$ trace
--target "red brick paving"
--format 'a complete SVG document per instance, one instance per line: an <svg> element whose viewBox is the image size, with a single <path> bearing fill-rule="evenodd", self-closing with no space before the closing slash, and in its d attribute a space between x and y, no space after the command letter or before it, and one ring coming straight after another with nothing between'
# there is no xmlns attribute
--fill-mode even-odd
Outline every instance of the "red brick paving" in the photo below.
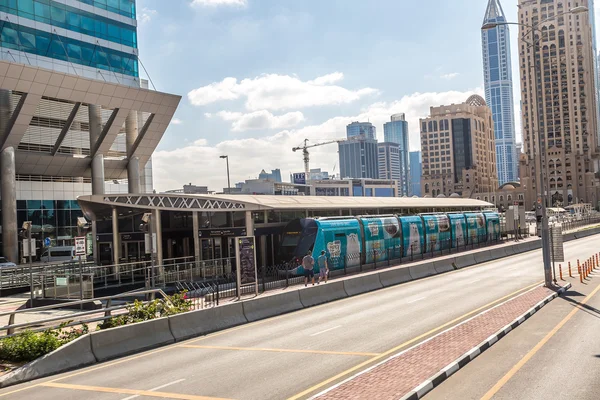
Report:
<svg viewBox="0 0 600 400"><path fill-rule="evenodd" d="M524 314L553 292L547 288L539 287L507 302L493 309L449 330L418 346L405 352L317 397L319 400L341 399L398 399L411 392L419 385L426 381L466 353Z"/></svg>

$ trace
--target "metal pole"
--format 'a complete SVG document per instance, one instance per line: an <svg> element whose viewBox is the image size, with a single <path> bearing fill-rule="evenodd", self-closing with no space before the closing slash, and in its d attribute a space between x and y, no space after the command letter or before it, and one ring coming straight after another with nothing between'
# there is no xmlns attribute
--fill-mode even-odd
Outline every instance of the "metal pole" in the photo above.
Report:
<svg viewBox="0 0 600 400"><path fill-rule="evenodd" d="M152 217L150 217L148 222L150 239L149 242L150 251L151 257L151 267L150 271L151 287L153 290L155 287L155 283L154 262L154 249L153 242L154 234Z"/></svg>
<svg viewBox="0 0 600 400"><path fill-rule="evenodd" d="M32 227L30 224L28 232L28 238L29 260L29 264L30 286L30 292L31 306L33 309L34 293L33 273L32 258L32 254L33 250L31 244L31 239Z"/></svg>
<svg viewBox="0 0 600 400"><path fill-rule="evenodd" d="M540 192L542 221L541 234L545 286L549 287L553 286L552 281L552 275L550 255L549 230L546 206L546 197L543 172L544 170L543 162L542 139L541 141L542 132L540 128L541 120L539 102L541 98L538 88L538 64L536 55L539 51L539 42L542 38L543 34L536 26L535 29L539 31L540 37L538 41L534 43L534 66L533 70L534 76L535 95L536 99L535 103L538 120L538 154L540 166L538 171L539 175L539 180L537 186Z"/></svg>
<svg viewBox="0 0 600 400"><path fill-rule="evenodd" d="M227 171L228 189L228 194L231 194L230 178L229 163L229 159L227 155L226 159Z"/></svg>
<svg viewBox="0 0 600 400"><path fill-rule="evenodd" d="M80 289L80 298L81 302L84 298L83 291L83 283L82 264L81 255L78 256L79 262L79 269ZM82 311L83 307L83 303L80 304L80 308Z"/></svg>

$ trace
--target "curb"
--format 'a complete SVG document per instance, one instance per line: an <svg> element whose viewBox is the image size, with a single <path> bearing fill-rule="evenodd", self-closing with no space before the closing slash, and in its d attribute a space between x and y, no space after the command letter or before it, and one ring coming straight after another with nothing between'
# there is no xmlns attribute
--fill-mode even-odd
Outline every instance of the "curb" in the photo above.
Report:
<svg viewBox="0 0 600 400"><path fill-rule="evenodd" d="M420 399L474 359L483 352L488 349L507 334L527 320L548 303L557 297L565 293L573 284L567 283L566 285L547 297L521 316L475 347L444 368L439 372L428 379L400 399L401 400L415 400Z"/></svg>

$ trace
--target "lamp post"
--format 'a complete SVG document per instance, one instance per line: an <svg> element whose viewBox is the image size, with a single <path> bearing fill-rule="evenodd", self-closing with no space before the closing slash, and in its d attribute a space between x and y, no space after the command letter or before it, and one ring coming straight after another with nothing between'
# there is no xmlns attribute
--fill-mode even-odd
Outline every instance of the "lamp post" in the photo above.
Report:
<svg viewBox="0 0 600 400"><path fill-rule="evenodd" d="M539 188L540 198L537 206L541 214L541 232L545 285L549 287L553 286L549 227L549 223L547 215L547 207L546 192L544 182L544 163L541 137L542 133L539 127L541 122L540 108L538 103L541 99L541 95L538 91L538 74L541 75L541 65L538 65L537 57L534 56L533 79L535 87L535 101L536 111L538 118L538 137L539 177L537 188ZM482 26L481 30L487 30L506 25L515 25L530 29L523 36L523 38L535 31L539 33L539 38L532 43L528 45L534 48L535 55L539 53L539 44L543 37L543 33L539 27L543 23L553 20L561 16L572 14L578 14L588 12L588 8L584 6L577 6L563 13L560 13L542 20L536 24L532 25L514 22L488 22Z"/></svg>
<svg viewBox="0 0 600 400"><path fill-rule="evenodd" d="M220 156L221 159L225 159L226 160L227 170L228 191L228 194L231 194L230 177L229 166L229 162L228 155L224 155Z"/></svg>

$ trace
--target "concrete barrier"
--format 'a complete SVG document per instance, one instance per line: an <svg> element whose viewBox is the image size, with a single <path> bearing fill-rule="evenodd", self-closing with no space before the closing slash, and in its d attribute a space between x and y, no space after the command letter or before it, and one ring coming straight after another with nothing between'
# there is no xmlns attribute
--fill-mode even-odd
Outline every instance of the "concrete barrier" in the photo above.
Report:
<svg viewBox="0 0 600 400"><path fill-rule="evenodd" d="M87 334L77 339L62 346L50 353L25 365L24 365L9 373L0 377L0 387L5 387L16 384L25 382L63 372L91 365L96 363L96 358L92 352L90 334Z"/></svg>
<svg viewBox="0 0 600 400"><path fill-rule="evenodd" d="M541 242L541 240L535 240L537 241L533 241L527 242L527 251L534 251L539 249L542 247Z"/></svg>
<svg viewBox="0 0 600 400"><path fill-rule="evenodd" d="M576 239L575 234L576 233L568 233L563 236L563 240L564 242L571 241Z"/></svg>
<svg viewBox="0 0 600 400"><path fill-rule="evenodd" d="M503 258L507 256L506 249L504 248L497 248L495 249L491 249L490 252L491 260L495 260Z"/></svg>
<svg viewBox="0 0 600 400"><path fill-rule="evenodd" d="M409 267L409 272L411 276L414 280L423 278L438 274L437 273L434 267L433 262L428 262Z"/></svg>
<svg viewBox="0 0 600 400"><path fill-rule="evenodd" d="M515 249L515 254L520 254L529 251L529 243L525 242L524 242L517 245L513 246L514 251Z"/></svg>
<svg viewBox="0 0 600 400"><path fill-rule="evenodd" d="M305 308L314 306L348 297L348 295L345 290L343 281L330 281L327 283L299 290L300 301Z"/></svg>
<svg viewBox="0 0 600 400"><path fill-rule="evenodd" d="M459 269L464 268L475 265L476 263L474 256L471 252L470 254L460 255L456 257L454 262Z"/></svg>
<svg viewBox="0 0 600 400"><path fill-rule="evenodd" d="M515 255L515 250L514 246L510 245L512 246L508 246L504 247L504 251L506 256L510 256Z"/></svg>
<svg viewBox="0 0 600 400"><path fill-rule="evenodd" d="M243 302L243 311L248 322L251 322L271 317L294 311L304 308L300 301L299 290L292 290L290 291L286 291L279 294L264 297L250 300Z"/></svg>
<svg viewBox="0 0 600 400"><path fill-rule="evenodd" d="M433 265L434 265L435 272L439 274L447 272L452 271L454 270L453 263L455 263L455 259L453 258L446 258L448 259L434 261Z"/></svg>
<svg viewBox="0 0 600 400"><path fill-rule="evenodd" d="M247 323L247 320L243 312L243 308L241 303L234 303L226 305L202 310L189 312L168 317L169 326L172 334L175 340L179 341L221 330L227 329L235 326Z"/></svg>
<svg viewBox="0 0 600 400"><path fill-rule="evenodd" d="M379 289L383 287L379 279L379 274L367 274L369 275L359 276L344 280L344 289L348 295L348 296L352 296L368 292Z"/></svg>
<svg viewBox="0 0 600 400"><path fill-rule="evenodd" d="M387 287L392 286L399 284L408 282L414 280L410 274L409 267L401 267L383 271L379 272L379 279L383 287Z"/></svg>
<svg viewBox="0 0 600 400"><path fill-rule="evenodd" d="M474 257L477 264L488 262L492 260L491 252L488 250L483 250L485 251L481 251L474 253Z"/></svg>
<svg viewBox="0 0 600 400"><path fill-rule="evenodd" d="M157 319L94 332L91 335L91 344L92 350L98 361L104 361L161 346L162 345L174 343L175 340L170 330L168 318Z"/></svg>

